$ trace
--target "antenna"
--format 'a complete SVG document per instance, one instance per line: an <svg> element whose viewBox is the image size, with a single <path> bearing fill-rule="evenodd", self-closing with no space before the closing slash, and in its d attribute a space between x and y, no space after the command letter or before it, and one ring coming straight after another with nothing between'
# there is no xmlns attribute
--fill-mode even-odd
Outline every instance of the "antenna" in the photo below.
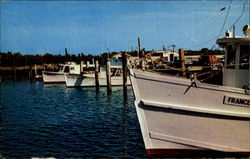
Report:
<svg viewBox="0 0 250 159"><path fill-rule="evenodd" d="M233 25L233 38L235 38L235 25Z"/></svg>
<svg viewBox="0 0 250 159"><path fill-rule="evenodd" d="M171 46L173 47L173 53L174 51L174 50L176 46L177 45L172 44Z"/></svg>

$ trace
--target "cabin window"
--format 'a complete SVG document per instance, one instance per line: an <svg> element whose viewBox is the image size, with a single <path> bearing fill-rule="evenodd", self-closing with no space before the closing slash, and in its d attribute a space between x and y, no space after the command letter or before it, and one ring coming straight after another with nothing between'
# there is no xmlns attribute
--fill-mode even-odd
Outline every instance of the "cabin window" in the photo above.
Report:
<svg viewBox="0 0 250 159"><path fill-rule="evenodd" d="M63 71L63 66L60 66L59 69L61 71Z"/></svg>
<svg viewBox="0 0 250 159"><path fill-rule="evenodd" d="M236 52L236 48L235 48L231 45L227 47L227 63L226 64L227 68L235 68L235 64Z"/></svg>
<svg viewBox="0 0 250 159"><path fill-rule="evenodd" d="M65 73L67 73L71 70L68 69L70 69L69 66L66 66L64 70Z"/></svg>
<svg viewBox="0 0 250 159"><path fill-rule="evenodd" d="M170 54L170 61L172 62L174 59L174 54Z"/></svg>
<svg viewBox="0 0 250 159"><path fill-rule="evenodd" d="M250 49L249 45L243 45L241 46L240 47L240 60L239 65L240 63L239 68L242 69L249 69L249 63Z"/></svg>
<svg viewBox="0 0 250 159"><path fill-rule="evenodd" d="M89 67L87 68L83 68L83 71L95 71L95 68L93 67Z"/></svg>
<svg viewBox="0 0 250 159"><path fill-rule="evenodd" d="M53 71L58 72L62 70L62 69L61 65L60 67L55 67L57 68Z"/></svg>
<svg viewBox="0 0 250 159"><path fill-rule="evenodd" d="M150 56L159 56L163 57L163 53L155 53Z"/></svg>

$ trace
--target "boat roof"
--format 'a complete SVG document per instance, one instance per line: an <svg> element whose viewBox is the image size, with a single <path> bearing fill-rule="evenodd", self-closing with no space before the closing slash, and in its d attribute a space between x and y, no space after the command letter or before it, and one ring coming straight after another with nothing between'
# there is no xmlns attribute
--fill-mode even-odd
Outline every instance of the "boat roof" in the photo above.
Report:
<svg viewBox="0 0 250 159"><path fill-rule="evenodd" d="M235 37L227 38L229 37L225 37L223 38L217 39L216 43L219 45L220 45L224 46L223 45L232 43L233 44L237 43L240 44L238 43L243 44L250 45L250 38L246 37Z"/></svg>

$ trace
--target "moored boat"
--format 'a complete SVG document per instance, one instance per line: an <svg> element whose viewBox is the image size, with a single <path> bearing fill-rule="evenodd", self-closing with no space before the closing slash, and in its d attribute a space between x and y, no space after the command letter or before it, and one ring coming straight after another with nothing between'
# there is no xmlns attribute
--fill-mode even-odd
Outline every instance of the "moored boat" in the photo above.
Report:
<svg viewBox="0 0 250 159"><path fill-rule="evenodd" d="M42 74L43 79L44 83L65 83L65 79L64 75L66 74L73 73L78 73L79 75L80 71L80 65L75 64L77 63L71 62L69 62L65 64L59 66L58 71L43 71Z"/></svg>
<svg viewBox="0 0 250 159"><path fill-rule="evenodd" d="M80 73L82 74L65 74L66 86L69 87L94 87L96 86L95 77L95 70L94 66L92 67L87 67ZM122 86L123 84L122 66L122 62L119 60L111 58L109 58L110 66L109 66L111 74L111 85L114 86ZM102 86L107 86L107 71L106 73L107 66L97 66L98 74L99 86L104 87ZM129 75L127 78L127 85L131 85L129 78Z"/></svg>
<svg viewBox="0 0 250 159"><path fill-rule="evenodd" d="M241 156L250 157L250 92L249 88L250 82L250 66L249 62L250 56L250 39L247 37L233 37L229 36L217 40L217 44L225 48L226 62L224 67L223 82L223 86L207 84L199 82L195 77L190 80L185 78L144 71L130 69L130 76L133 89L136 98L135 103L136 109L145 146L148 156L162 156L169 157L180 156L184 157L205 156Z"/></svg>
<svg viewBox="0 0 250 159"><path fill-rule="evenodd" d="M95 74L90 72L91 73L86 73L86 70L84 74L84 71L83 74L65 74L66 84L67 87L93 87L96 85L95 82ZM111 85L114 86L122 86L123 84L123 77L121 73L117 73L120 72L121 68L114 68L112 73L111 80ZM100 67L98 74L99 78L99 86L107 86L106 73L106 68L104 67ZM127 77L128 85L131 85L129 78L130 77Z"/></svg>

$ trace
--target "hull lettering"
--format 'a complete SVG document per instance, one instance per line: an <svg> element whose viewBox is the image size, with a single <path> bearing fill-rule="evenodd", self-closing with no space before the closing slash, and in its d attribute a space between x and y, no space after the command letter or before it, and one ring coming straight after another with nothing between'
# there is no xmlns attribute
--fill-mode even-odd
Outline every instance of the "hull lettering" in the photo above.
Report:
<svg viewBox="0 0 250 159"><path fill-rule="evenodd" d="M235 97L224 96L223 100L223 104L232 105L238 106L242 106L249 107L250 105L250 99L239 98Z"/></svg>

